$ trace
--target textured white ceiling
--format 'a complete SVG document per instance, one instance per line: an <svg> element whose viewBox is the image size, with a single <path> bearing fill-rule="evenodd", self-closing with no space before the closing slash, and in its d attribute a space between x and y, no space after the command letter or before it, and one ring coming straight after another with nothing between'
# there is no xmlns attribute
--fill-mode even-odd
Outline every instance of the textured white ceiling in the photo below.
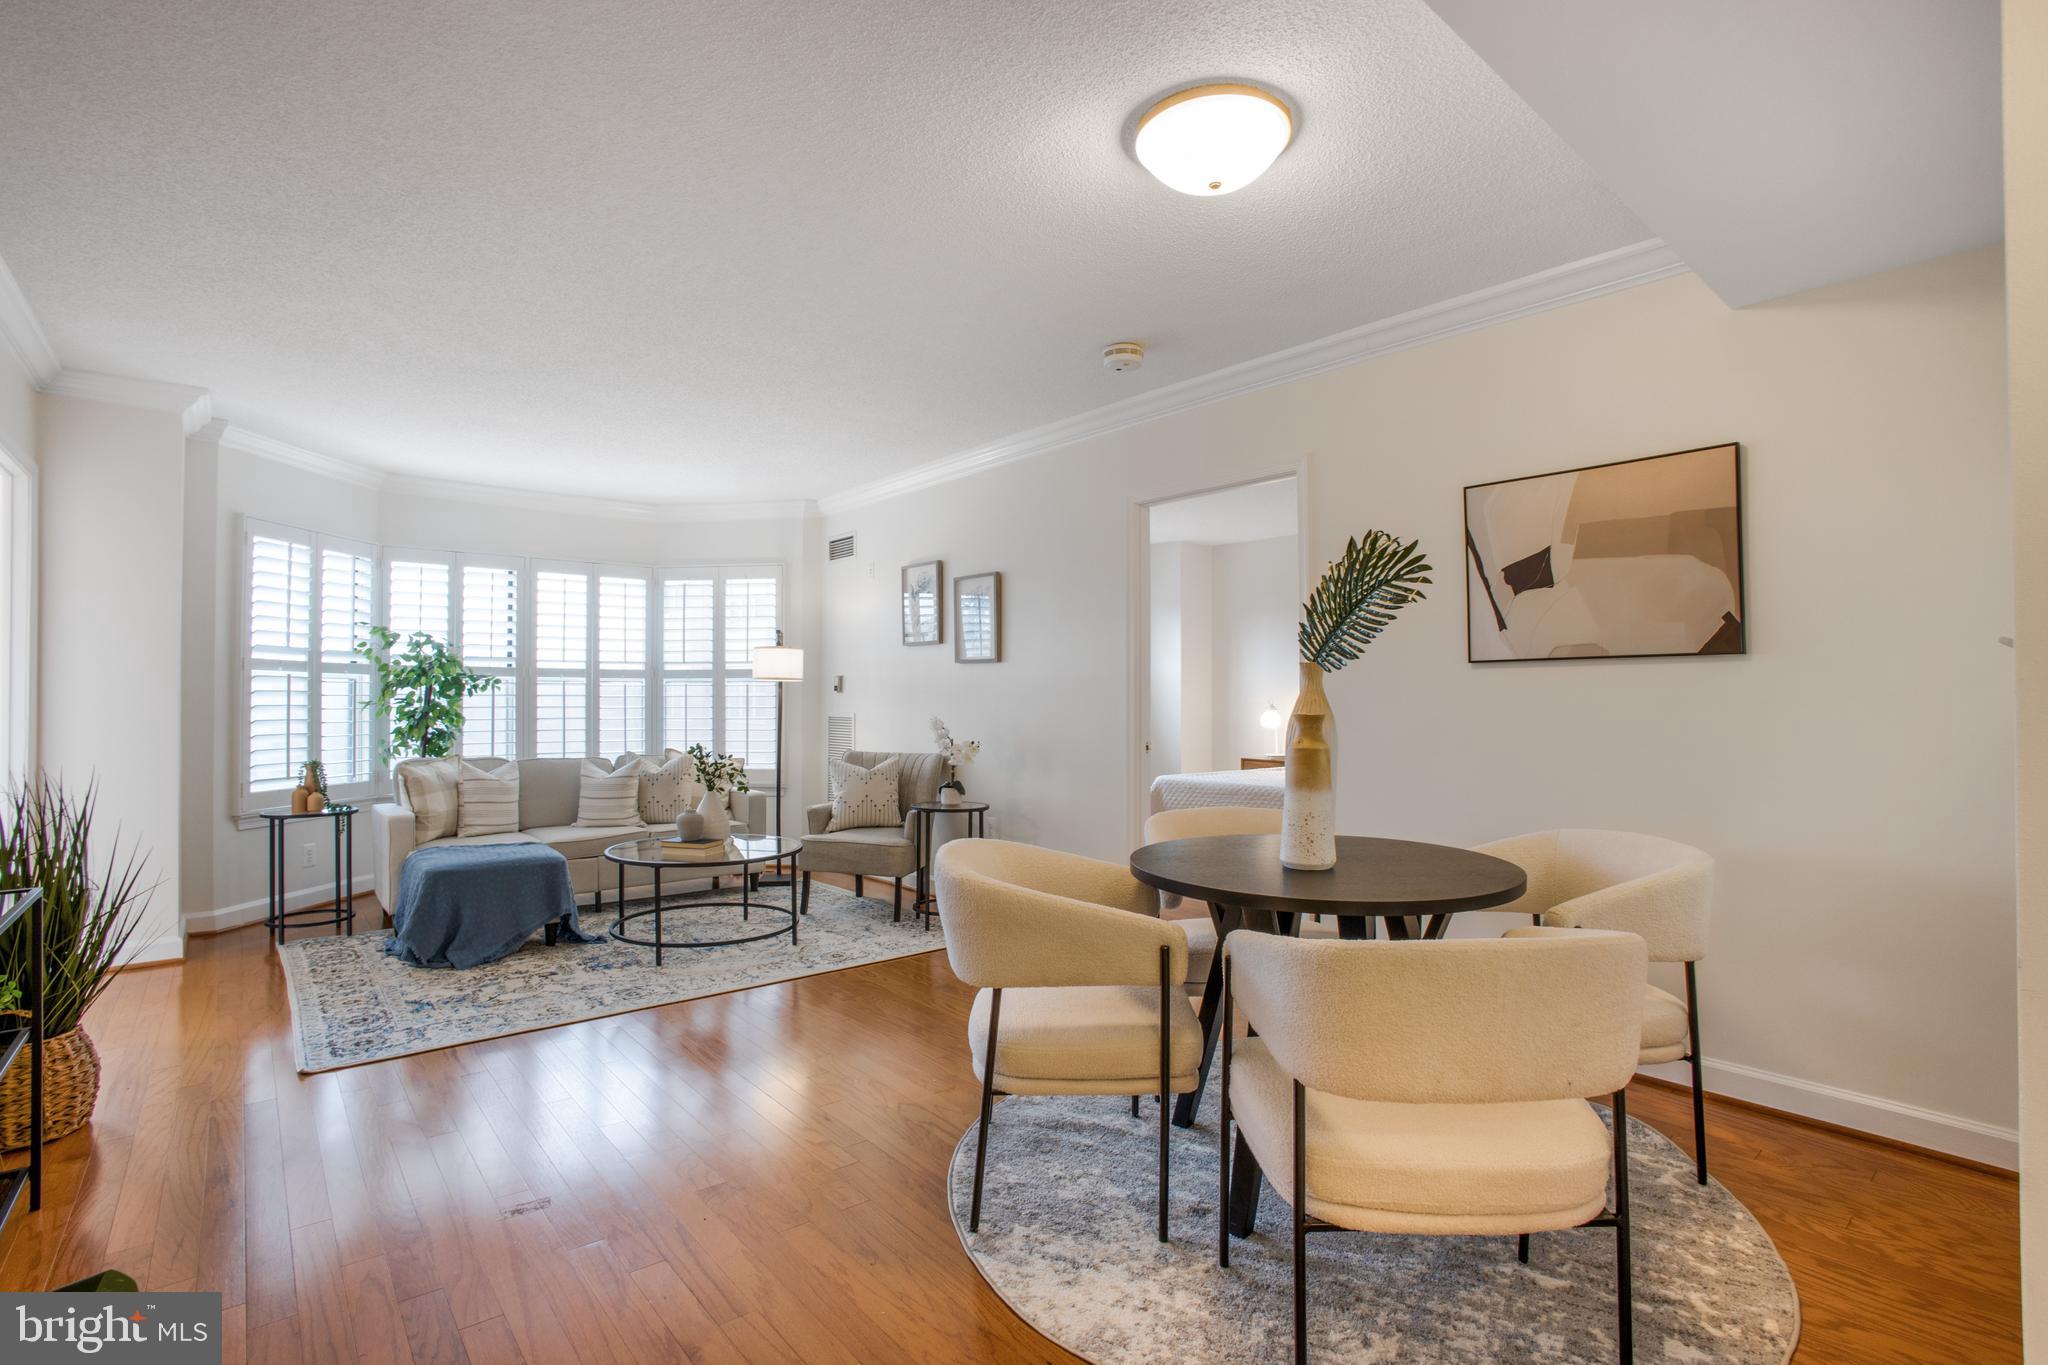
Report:
<svg viewBox="0 0 2048 1365"><path fill-rule="evenodd" d="M1584 156L1605 182L1729 304L1739 306L1995 242L2002 238L1999 0L1547 0L1540 4L1479 0L1432 0L1433 6Z"/></svg>
<svg viewBox="0 0 2048 1365"><path fill-rule="evenodd" d="M423 0L10 0L0 11L0 247L67 366L208 386L223 417L323 452L418 474L637 499L822 496L1129 395L1648 237L1646 229L1421 0L1052 0L944 5L897 0L553 3ZM1299 138L1264 178L1240 194L1200 201L1165 190L1128 155L1134 116L1160 94L1217 77L1266 82L1297 107ZM1100 368L1100 346L1126 337L1151 347L1144 369L1118 377Z"/></svg>

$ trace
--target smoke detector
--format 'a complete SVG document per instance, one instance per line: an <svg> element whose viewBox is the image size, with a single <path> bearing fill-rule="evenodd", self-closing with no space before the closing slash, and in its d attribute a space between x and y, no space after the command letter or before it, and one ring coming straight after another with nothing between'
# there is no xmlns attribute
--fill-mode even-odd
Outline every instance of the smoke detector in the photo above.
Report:
<svg viewBox="0 0 2048 1365"><path fill-rule="evenodd" d="M1139 368L1144 361L1145 347L1141 342L1124 341L1111 344L1103 349L1102 358L1105 368L1118 373Z"/></svg>

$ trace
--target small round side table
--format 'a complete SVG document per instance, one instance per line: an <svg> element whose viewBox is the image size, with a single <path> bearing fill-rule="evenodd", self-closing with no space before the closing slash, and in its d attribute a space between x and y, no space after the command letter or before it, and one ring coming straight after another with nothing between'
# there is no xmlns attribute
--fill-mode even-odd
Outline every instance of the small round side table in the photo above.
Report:
<svg viewBox="0 0 2048 1365"><path fill-rule="evenodd" d="M965 832L967 837L986 837L985 819L990 806L983 802L961 801L956 803L932 802L914 803L909 809L913 824L913 848L916 865L916 893L912 909L914 915L921 916L925 930L929 930L932 918L936 915L936 900L930 877L930 861L935 816L942 814L959 814L967 816Z"/></svg>
<svg viewBox="0 0 2048 1365"><path fill-rule="evenodd" d="M276 942L282 945L287 927L323 927L332 924L336 935L353 934L353 856L350 818L357 810L351 805L331 805L318 812L295 812L288 807L268 808L256 813L267 822L269 851L268 912L265 922ZM333 904L287 911L285 880L286 862L285 831L292 820L333 820L335 892Z"/></svg>

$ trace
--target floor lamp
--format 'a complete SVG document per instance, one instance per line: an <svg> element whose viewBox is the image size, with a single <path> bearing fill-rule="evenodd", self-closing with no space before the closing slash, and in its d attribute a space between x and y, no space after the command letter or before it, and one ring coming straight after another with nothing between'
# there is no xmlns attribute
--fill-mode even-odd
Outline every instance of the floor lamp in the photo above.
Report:
<svg viewBox="0 0 2048 1365"><path fill-rule="evenodd" d="M783 741L783 689L785 683L803 681L803 649L783 646L782 631L777 629L775 645L755 647L752 656L752 678L758 681L773 681L776 685L776 727L775 770L777 775L774 808L774 835L780 839L782 832L782 807L786 790ZM790 885L788 875L761 878L760 885L777 886Z"/></svg>

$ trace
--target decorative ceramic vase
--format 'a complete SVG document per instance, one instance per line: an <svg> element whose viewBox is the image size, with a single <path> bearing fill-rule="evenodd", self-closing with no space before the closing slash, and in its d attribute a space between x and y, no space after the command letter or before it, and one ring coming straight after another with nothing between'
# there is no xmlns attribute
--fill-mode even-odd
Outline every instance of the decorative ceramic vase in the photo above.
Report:
<svg viewBox="0 0 2048 1365"><path fill-rule="evenodd" d="M1284 867L1295 870L1329 870L1336 862L1334 807L1334 719L1323 684L1323 670L1313 662L1299 663L1300 688L1287 728L1280 859Z"/></svg>
<svg viewBox="0 0 2048 1365"><path fill-rule="evenodd" d="M723 804L720 794L707 791L696 808L696 813L703 821L702 837L708 839L723 839L729 836L731 825L730 814Z"/></svg>
<svg viewBox="0 0 2048 1365"><path fill-rule="evenodd" d="M323 813L327 806L327 797L322 793L316 790L306 794L306 813L311 814Z"/></svg>
<svg viewBox="0 0 2048 1365"><path fill-rule="evenodd" d="M694 810L685 810L678 814L676 821L676 838L688 841L703 840L706 836L706 823L704 818Z"/></svg>
<svg viewBox="0 0 2048 1365"><path fill-rule="evenodd" d="M948 786L941 789L939 796L940 804L947 806L958 806L964 798L960 788Z"/></svg>

